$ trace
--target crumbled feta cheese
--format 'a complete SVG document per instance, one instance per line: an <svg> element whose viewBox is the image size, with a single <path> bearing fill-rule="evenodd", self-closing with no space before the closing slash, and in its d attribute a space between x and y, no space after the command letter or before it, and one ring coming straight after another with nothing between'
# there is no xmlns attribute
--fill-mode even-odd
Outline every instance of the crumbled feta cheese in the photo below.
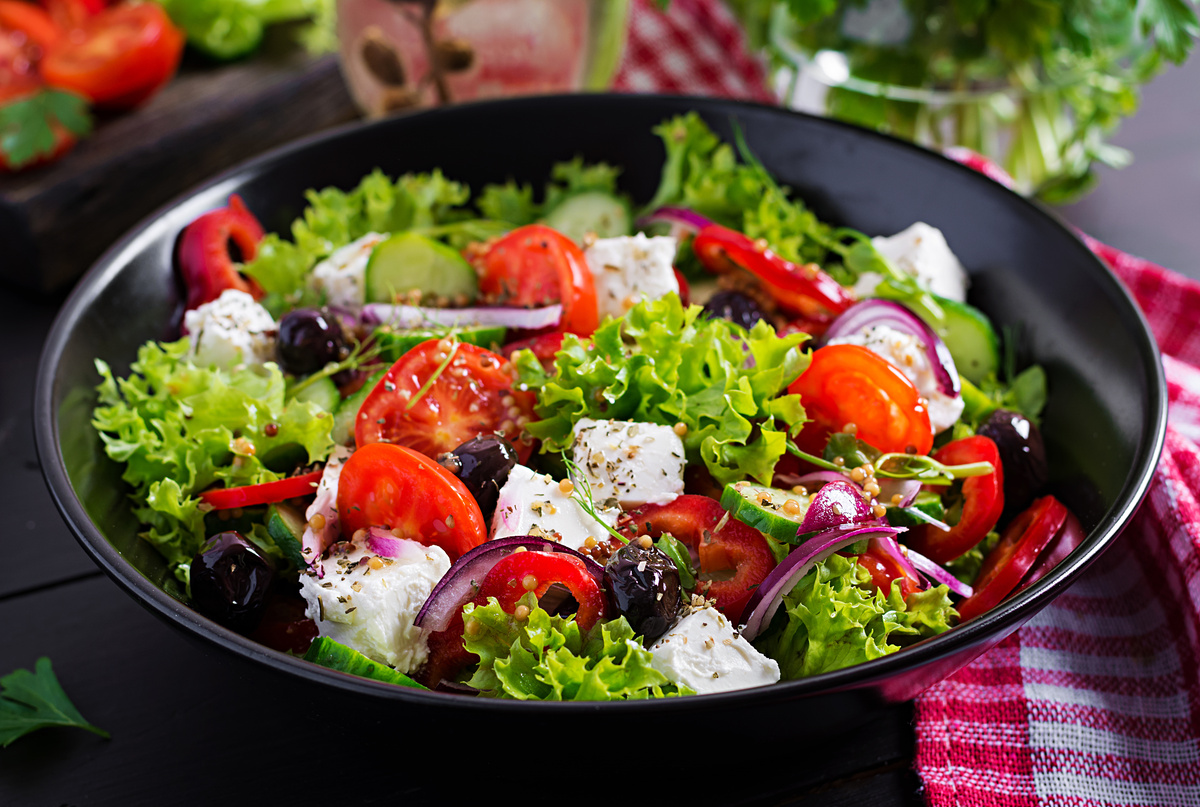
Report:
<svg viewBox="0 0 1200 807"><path fill-rule="evenodd" d="M709 606L687 615L651 647L653 667L677 684L687 685L700 695L774 684L780 680L780 670L777 662L763 655L736 632L727 618L713 607Z"/></svg>
<svg viewBox="0 0 1200 807"><path fill-rule="evenodd" d="M574 433L573 461L581 468L597 501L615 498L624 509L646 504L666 504L683 493L685 459L683 442L671 427L637 422L583 418L576 423Z"/></svg>
<svg viewBox="0 0 1200 807"><path fill-rule="evenodd" d="M449 557L440 547L423 545L415 541L403 540L399 557L379 557L382 565L374 570L366 561L377 556L355 545L345 554L334 554L321 562L323 577L311 572L300 575L301 593L307 603L306 615L316 622L319 633L405 673L416 670L428 657L427 633L412 623L434 587L450 568Z"/></svg>
<svg viewBox="0 0 1200 807"><path fill-rule="evenodd" d="M340 534L340 527L337 506L338 481L345 462L354 451L344 446L335 446L325 465L322 477L317 486L315 499L305 512L307 522L302 539L302 552L310 565L323 553L325 549L337 540ZM314 528L314 524L319 525L319 529Z"/></svg>
<svg viewBox="0 0 1200 807"><path fill-rule="evenodd" d="M240 364L260 364L274 360L277 325L271 315L246 292L227 288L218 298L186 313L184 317L184 328L190 339L188 358L197 365L230 368Z"/></svg>
<svg viewBox="0 0 1200 807"><path fill-rule="evenodd" d="M514 536L534 535L556 541L575 550L581 549L589 537L601 543L608 539L607 530L587 513L574 499L570 492L563 492L564 486L547 475L535 473L527 467L518 465L512 469L504 486L500 489L492 526L492 539ZM616 508L603 508L603 499L597 497L595 508L598 515L610 526L614 526L620 513Z"/></svg>
<svg viewBox="0 0 1200 807"><path fill-rule="evenodd" d="M895 266L917 278L919 284L940 296L965 303L969 280L965 270L948 245L944 236L940 230L922 222L917 222L901 232L889 237L874 237L872 242L879 252Z"/></svg>
<svg viewBox="0 0 1200 807"><path fill-rule="evenodd" d="M679 286L672 267L677 247L675 238L662 236L652 237L641 234L596 240L584 251L588 266L594 277L600 318L608 316L622 317L633 305L644 299L657 299L671 292L679 293Z"/></svg>
<svg viewBox="0 0 1200 807"><path fill-rule="evenodd" d="M313 268L311 282L315 291L325 294L327 305L359 308L365 304L365 270L375 246L386 239L387 235L372 232L337 250Z"/></svg>
<svg viewBox="0 0 1200 807"><path fill-rule="evenodd" d="M905 333L883 325L863 329L858 333L829 340L828 344L856 344L867 348L896 367L911 381L926 401L931 424L936 434L955 424L965 407L961 396L949 396L940 391L922 341L914 335Z"/></svg>

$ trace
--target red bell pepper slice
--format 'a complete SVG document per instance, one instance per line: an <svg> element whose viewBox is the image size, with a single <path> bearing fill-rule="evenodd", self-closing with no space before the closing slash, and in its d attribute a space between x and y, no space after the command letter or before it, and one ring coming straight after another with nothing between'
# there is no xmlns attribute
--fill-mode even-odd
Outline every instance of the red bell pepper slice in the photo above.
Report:
<svg viewBox="0 0 1200 807"><path fill-rule="evenodd" d="M224 290L232 288L249 293L260 300L264 293L256 282L240 274L230 253L230 243L235 244L246 262L253 260L264 234L262 226L246 207L239 196L232 194L227 207L211 211L199 217L185 229L180 243L178 255L179 266L187 287L187 309L191 310L218 298Z"/></svg>
<svg viewBox="0 0 1200 807"><path fill-rule="evenodd" d="M265 483L206 491L200 495L201 501L215 510L221 510L276 503L289 499L313 494L322 476L322 470Z"/></svg>
<svg viewBox="0 0 1200 807"><path fill-rule="evenodd" d="M513 553L504 557L488 572L474 601L479 605L494 597L504 611L512 613L522 597L532 591L539 599L553 583L564 584L578 603L576 621L582 630L587 631L598 621L606 617L608 606L603 590L580 559L565 553L527 551Z"/></svg>
<svg viewBox="0 0 1200 807"><path fill-rule="evenodd" d="M962 483L961 492L963 501L961 519L947 532L936 526L926 525L910 530L906 541L912 548L938 563L946 563L962 555L982 540L998 521L1003 510L1003 469L996 444L989 438L978 435L950 442L933 455L934 459L946 465L956 465L988 461L995 468L991 474L965 478Z"/></svg>

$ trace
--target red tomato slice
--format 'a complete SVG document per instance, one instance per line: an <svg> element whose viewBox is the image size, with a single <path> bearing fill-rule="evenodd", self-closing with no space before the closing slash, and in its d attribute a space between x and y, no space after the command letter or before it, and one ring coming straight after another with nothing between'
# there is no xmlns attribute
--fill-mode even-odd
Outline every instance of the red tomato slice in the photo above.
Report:
<svg viewBox="0 0 1200 807"><path fill-rule="evenodd" d="M231 288L247 292L258 300L265 294L255 281L245 277L238 272L229 251L231 243L236 245L245 261L253 260L264 234L262 226L246 207L239 196L231 195L228 207L218 209L202 215L185 228L179 245L178 262L187 290L187 309L191 310L218 298L224 291Z"/></svg>
<svg viewBox="0 0 1200 807"><path fill-rule="evenodd" d="M911 529L905 541L915 550L935 561L944 564L960 556L981 541L998 521L1003 510L1003 469L997 446L989 437L978 435L950 442L933 455L934 459L946 465L954 465L989 461L995 470L991 474L967 478L962 481L961 493L963 500L961 519L947 532L931 525L924 525Z"/></svg>
<svg viewBox="0 0 1200 807"><path fill-rule="evenodd" d="M480 272L480 292L484 300L494 304L519 307L537 307L561 303L564 309L558 331L587 336L594 332L599 322L596 294L593 278L581 249L568 237L544 225L534 224L515 229L491 246L478 262L477 268Z"/></svg>
<svg viewBox="0 0 1200 807"><path fill-rule="evenodd" d="M646 505L629 513L631 521L627 529L634 535L649 535L655 539L668 532L684 544L700 559L701 578L697 584L697 591L716 600L717 606L731 621L737 624L744 607L756 588L776 565L774 556L766 539L760 532L734 519L714 500L705 496L685 494L664 505Z"/></svg>
<svg viewBox="0 0 1200 807"><path fill-rule="evenodd" d="M349 539L360 529L376 526L398 531L399 536L443 548L452 562L485 540L487 533L479 506L463 483L447 470L423 455L404 447L385 443L376 443L360 447L344 464L338 483L337 507L343 536Z"/></svg>
<svg viewBox="0 0 1200 807"><path fill-rule="evenodd" d="M824 446L824 439L811 439L814 434L822 438L829 432L842 431L847 424L855 424L859 438L884 453L902 452L928 453L932 446L934 436L927 409L917 389L901 371L868 349L857 345L839 344L826 346L813 352L811 365L789 388L789 392L800 395L807 415L813 422L805 427L801 447L809 446L808 451L815 445Z"/></svg>
<svg viewBox="0 0 1200 807"><path fill-rule="evenodd" d="M513 443L523 463L532 451L532 443L520 441L522 425L533 416L534 393L513 390L513 370L508 360L486 349L469 344L433 339L420 344L396 361L359 408L354 437L359 446L383 442L407 446L432 458L450 451L468 440L487 434L500 433Z"/></svg>
<svg viewBox="0 0 1200 807"><path fill-rule="evenodd" d="M48 51L41 65L42 73L48 84L76 91L100 107L129 108L147 99L170 79L178 66L184 43L184 36L170 21L162 7L155 3L123 4L109 8L84 21L78 28Z"/></svg>
<svg viewBox="0 0 1200 807"><path fill-rule="evenodd" d="M527 551L509 554L500 560L486 575L475 602L481 604L486 603L489 597L494 597L504 611L512 613L521 597L532 591L539 598L544 595L552 583L565 585L578 603L576 621L583 630L589 630L596 622L606 618L607 604L604 592L579 558L562 553Z"/></svg>
<svg viewBox="0 0 1200 807"><path fill-rule="evenodd" d="M763 240L754 241L743 234L719 225L711 225L700 229L693 241L693 250L701 262L711 270L724 273L738 267L748 271L760 280L781 307L790 312L814 320L831 320L854 303L854 296L815 264L797 265L774 253Z"/></svg>
<svg viewBox="0 0 1200 807"><path fill-rule="evenodd" d="M891 590L893 581L900 580L900 595L906 598L921 588L921 581L912 576L891 554L880 548L877 539L871 539L867 551L857 556L857 563L870 573L875 586L887 595Z"/></svg>
<svg viewBox="0 0 1200 807"><path fill-rule="evenodd" d="M561 349L564 336L562 332L544 334L508 343L502 349L503 355L510 360L517 351L527 349L532 351L547 372L552 372L557 353Z"/></svg>
<svg viewBox="0 0 1200 807"><path fill-rule="evenodd" d="M1069 515L1068 509L1052 496L1046 496L1036 501L1006 528L999 543L985 559L974 587L974 594L957 606L962 622L971 619L992 609L1014 590L1045 548L1063 527Z"/></svg>
<svg viewBox="0 0 1200 807"><path fill-rule="evenodd" d="M289 499L313 494L322 476L321 470L309 473L261 484L210 490L200 494L200 500L215 510L220 510L276 503Z"/></svg>
<svg viewBox="0 0 1200 807"><path fill-rule="evenodd" d="M106 3L102 0L39 0L42 6L57 26L64 31L70 31L81 26L90 17L104 10Z"/></svg>
<svg viewBox="0 0 1200 807"><path fill-rule="evenodd" d="M63 33L49 14L41 8L21 0L0 0L0 29L21 32L43 49L49 48L58 42Z"/></svg>

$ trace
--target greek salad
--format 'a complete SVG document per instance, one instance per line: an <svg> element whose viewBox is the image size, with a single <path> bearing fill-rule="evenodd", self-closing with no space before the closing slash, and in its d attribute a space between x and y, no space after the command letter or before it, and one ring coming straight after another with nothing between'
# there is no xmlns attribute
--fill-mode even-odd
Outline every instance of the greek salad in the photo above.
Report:
<svg viewBox="0 0 1200 807"><path fill-rule="evenodd" d="M1043 575L1084 537L1077 519L1050 494L1038 420L1046 395L1045 374L1036 365L1017 372L1013 334L1002 334L967 300L968 275L942 233L928 222L874 237L821 222L739 142L723 143L696 114L657 126L668 154L656 196L637 211L618 185L619 168L575 159L558 164L544 189L511 181L472 190L437 171L390 178L376 170L354 188L309 191L308 206L286 235L268 234L238 196L187 226L176 251L188 299L178 341L144 344L127 378L102 363L93 424L130 487L134 513L174 574L174 592L208 617L265 644L346 673L471 696L545 700L603 700L694 695L774 684L879 658L976 617Z"/></svg>

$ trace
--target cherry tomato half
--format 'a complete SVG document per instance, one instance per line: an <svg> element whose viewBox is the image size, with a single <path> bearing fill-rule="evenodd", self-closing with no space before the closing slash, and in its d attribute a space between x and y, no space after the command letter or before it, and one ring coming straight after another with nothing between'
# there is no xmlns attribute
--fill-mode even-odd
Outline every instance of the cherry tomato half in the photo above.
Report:
<svg viewBox="0 0 1200 807"><path fill-rule="evenodd" d="M789 392L800 395L806 414L813 422L805 427L801 446L809 450L817 443L823 448L824 440L812 440L813 434L823 438L830 432L842 431L848 423L856 424L858 438L885 453L913 451L918 454L927 454L932 447L934 435L926 406L915 386L901 371L868 349L857 345L839 344L825 346L813 352L810 366L789 388Z"/></svg>
<svg viewBox="0 0 1200 807"><path fill-rule="evenodd" d="M593 278L582 251L570 238L544 225L536 224L518 228L494 243L479 261L480 292L484 299L494 304L521 307L536 307L561 303L563 307L562 319L557 330L587 336L594 332L599 322L596 294Z"/></svg>
<svg viewBox="0 0 1200 807"><path fill-rule="evenodd" d="M797 265L774 253L764 241L751 239L743 234L719 225L712 225L700 229L693 241L693 250L701 262L712 271L725 272L738 267L758 277L782 309L812 320L829 320L846 310L854 301L854 296L815 264Z"/></svg>
<svg viewBox="0 0 1200 807"><path fill-rule="evenodd" d="M962 621L969 620L995 607L1015 589L1043 551L1061 529L1070 514L1066 507L1051 495L1036 501L1007 527L997 545L985 559L975 584L973 595L956 606Z"/></svg>
<svg viewBox="0 0 1200 807"><path fill-rule="evenodd" d="M246 292L259 300L263 295L263 291L254 280L242 276L238 271L229 252L231 242L236 245L245 261L253 260L264 234L263 228L237 195L231 195L228 206L203 214L185 228L178 250L178 262L187 290L187 309L191 310L218 298L224 290L231 288Z"/></svg>
<svg viewBox="0 0 1200 807"><path fill-rule="evenodd" d="M509 554L500 560L488 573L484 579L475 602L485 604L490 596L496 598L501 608L511 614L522 596L532 591L540 598L554 582L566 587L578 603L576 620L582 630L587 631L598 621L606 618L607 604L604 592L579 558L563 553L527 551Z"/></svg>
<svg viewBox="0 0 1200 807"><path fill-rule="evenodd" d="M716 600L716 607L736 624L754 591L776 564L768 542L760 532L734 519L714 500L705 496L685 494L664 505L645 505L629 514L631 521L625 528L632 535L648 535L655 539L668 532L684 544L699 558L701 578L697 583L697 591ZM732 575L726 579L704 579L725 576L732 570Z"/></svg>
<svg viewBox="0 0 1200 807"><path fill-rule="evenodd" d="M313 494L322 476L321 470L309 473L260 484L210 490L200 494L200 500L215 510L220 510L276 503L289 499Z"/></svg>
<svg viewBox="0 0 1200 807"><path fill-rule="evenodd" d="M990 474L963 479L961 487L962 504L960 520L947 532L933 525L923 525L910 530L906 542L915 550L938 563L946 563L960 556L981 541L998 521L1003 510L1003 469L997 446L989 437L976 435L949 443L933 455L934 459L946 465L953 465L987 461L992 464L994 471Z"/></svg>
<svg viewBox="0 0 1200 807"><path fill-rule="evenodd" d="M109 8L87 19L74 31L48 50L41 64L42 73L48 84L77 92L97 106L122 109L133 107L149 98L171 78L179 64L185 37L171 22L162 7L156 3L136 4L123 4Z"/></svg>
<svg viewBox="0 0 1200 807"><path fill-rule="evenodd" d="M447 470L427 457L405 447L384 443L361 446L344 464L339 480L337 506L343 537L350 539L357 530L377 526L399 531L402 537L441 547L453 561L486 539L487 532L479 507L463 483Z"/></svg>
<svg viewBox="0 0 1200 807"><path fill-rule="evenodd" d="M484 348L464 343L433 339L419 344L395 362L361 405L355 427L355 438L359 446L383 442L407 446L430 457L451 451L466 441L482 435L502 433L517 449L523 463L532 451L532 444L519 439L525 420L532 416L535 397L533 393L514 390L511 364L508 360Z"/></svg>

